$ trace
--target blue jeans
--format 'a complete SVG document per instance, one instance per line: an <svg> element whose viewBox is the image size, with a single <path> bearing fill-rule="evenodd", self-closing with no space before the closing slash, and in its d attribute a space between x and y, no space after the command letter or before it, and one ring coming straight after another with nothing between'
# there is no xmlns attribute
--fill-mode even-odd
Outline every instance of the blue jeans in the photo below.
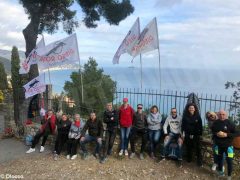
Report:
<svg viewBox="0 0 240 180"><path fill-rule="evenodd" d="M150 153L154 153L155 151L156 146L158 143L161 135L161 131L159 130L149 130L149 134L150 148Z"/></svg>
<svg viewBox="0 0 240 180"><path fill-rule="evenodd" d="M87 153L87 150L85 145L90 142L95 141L96 143L96 145L95 154L99 154L102 146L102 140L100 141L96 140L98 139L98 137L90 136L91 135L86 135L84 140L82 141L80 141L80 145L83 152L86 153Z"/></svg>
<svg viewBox="0 0 240 180"><path fill-rule="evenodd" d="M180 139L180 134L169 133L168 136L168 138L165 138L164 142L163 157L165 157L169 152L169 145L172 143L177 143L178 147L177 145L177 150L178 150L176 154L178 159L181 160L182 158L182 146L183 142L181 138Z"/></svg>
<svg viewBox="0 0 240 180"><path fill-rule="evenodd" d="M127 150L128 148L129 136L131 128L132 127L122 127L120 128L121 132L121 149L123 150Z"/></svg>

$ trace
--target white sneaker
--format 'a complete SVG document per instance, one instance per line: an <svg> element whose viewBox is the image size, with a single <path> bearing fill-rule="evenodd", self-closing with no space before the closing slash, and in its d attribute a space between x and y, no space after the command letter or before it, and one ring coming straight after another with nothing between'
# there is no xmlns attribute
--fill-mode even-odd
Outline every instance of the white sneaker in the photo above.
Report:
<svg viewBox="0 0 240 180"><path fill-rule="evenodd" d="M128 150L125 150L124 154L125 152L125 156L128 156Z"/></svg>
<svg viewBox="0 0 240 180"><path fill-rule="evenodd" d="M68 155L65 157L69 160L70 159L70 155Z"/></svg>
<svg viewBox="0 0 240 180"><path fill-rule="evenodd" d="M77 155L73 155L71 158L71 160L73 160L77 158Z"/></svg>
<svg viewBox="0 0 240 180"><path fill-rule="evenodd" d="M217 165L215 162L214 164L213 164L211 169L213 170L211 171L216 171Z"/></svg>
<svg viewBox="0 0 240 180"><path fill-rule="evenodd" d="M223 165L222 171L225 172L225 167Z"/></svg>
<svg viewBox="0 0 240 180"><path fill-rule="evenodd" d="M119 156L122 156L124 151L121 149L119 153Z"/></svg>
<svg viewBox="0 0 240 180"><path fill-rule="evenodd" d="M41 146L40 149L40 153L44 152L44 146Z"/></svg>
<svg viewBox="0 0 240 180"><path fill-rule="evenodd" d="M28 154L34 152L35 152L35 148L31 148L27 151L25 152Z"/></svg>

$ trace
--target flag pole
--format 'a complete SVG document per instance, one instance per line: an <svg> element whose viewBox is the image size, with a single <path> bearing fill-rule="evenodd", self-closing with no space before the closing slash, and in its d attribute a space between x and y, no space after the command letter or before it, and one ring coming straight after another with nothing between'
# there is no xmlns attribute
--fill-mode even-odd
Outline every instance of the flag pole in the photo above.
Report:
<svg viewBox="0 0 240 180"><path fill-rule="evenodd" d="M80 76L81 90L81 97L82 95L81 99L82 103L84 103L84 99L83 84L82 75L81 68L81 64L80 60L79 49L78 45L77 38L76 39L77 50L79 61L79 72Z"/></svg>
<svg viewBox="0 0 240 180"><path fill-rule="evenodd" d="M159 90L161 94L161 66L160 53L159 42L158 29L156 17L155 16L155 21L157 30L157 34L158 46L158 54L159 60L158 58L159 62Z"/></svg>
<svg viewBox="0 0 240 180"><path fill-rule="evenodd" d="M141 73L141 93L142 91L142 86L143 82L142 69L142 55L140 53L140 59Z"/></svg>

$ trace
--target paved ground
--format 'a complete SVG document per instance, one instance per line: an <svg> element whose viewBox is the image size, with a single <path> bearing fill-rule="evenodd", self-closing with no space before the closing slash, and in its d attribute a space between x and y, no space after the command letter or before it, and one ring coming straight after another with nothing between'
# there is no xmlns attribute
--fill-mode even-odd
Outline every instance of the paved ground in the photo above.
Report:
<svg viewBox="0 0 240 180"><path fill-rule="evenodd" d="M10 138L8 139L0 139L0 164L4 163L21 158L28 156L24 153L30 148L23 143L23 142L18 140L14 138ZM44 154L50 153L49 147L47 145L45 153ZM32 154L39 154L38 149L39 149L37 146L36 150L38 150Z"/></svg>

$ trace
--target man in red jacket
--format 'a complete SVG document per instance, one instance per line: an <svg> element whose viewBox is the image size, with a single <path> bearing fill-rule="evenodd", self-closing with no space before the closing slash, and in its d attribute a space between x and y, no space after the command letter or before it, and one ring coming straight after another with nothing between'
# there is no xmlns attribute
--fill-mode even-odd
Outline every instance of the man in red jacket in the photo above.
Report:
<svg viewBox="0 0 240 180"><path fill-rule="evenodd" d="M129 136L133 121L134 109L128 104L128 100L127 98L123 98L123 105L120 107L119 112L119 118L121 134L121 149L119 153L119 156L122 156L124 152L125 156L128 156L128 148Z"/></svg>
<svg viewBox="0 0 240 180"><path fill-rule="evenodd" d="M42 143L40 148L40 152L43 152L44 150L44 146L47 140L49 134L53 134L55 133L56 125L56 117L53 112L52 110L48 110L48 111L44 118L41 122L42 125L41 125L40 129L34 137L31 148L25 153L31 153L35 151L35 147L38 143L41 137L43 136L43 138Z"/></svg>

